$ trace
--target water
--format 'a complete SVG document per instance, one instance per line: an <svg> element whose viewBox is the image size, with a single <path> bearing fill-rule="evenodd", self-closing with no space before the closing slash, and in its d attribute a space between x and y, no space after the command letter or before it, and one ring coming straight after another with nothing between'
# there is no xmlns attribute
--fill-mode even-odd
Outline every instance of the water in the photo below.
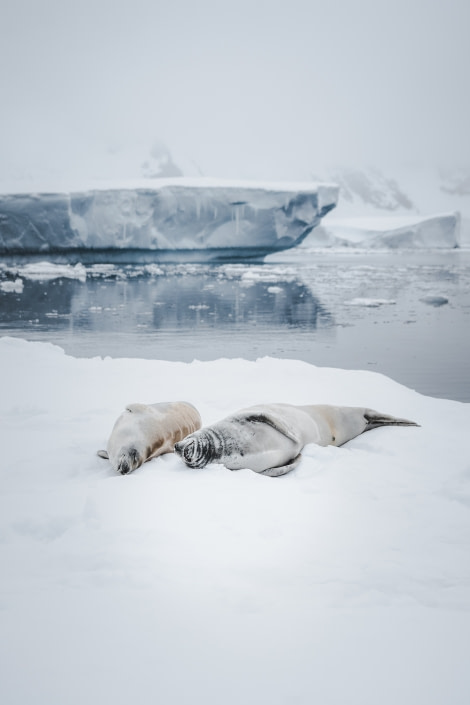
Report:
<svg viewBox="0 0 470 705"><path fill-rule="evenodd" d="M470 251L363 254L318 253L299 249L269 257L263 264L86 266L86 281L65 277L46 280L25 278L21 262L0 269L0 288L9 280L22 279L22 292L0 290L0 334L54 342L74 356L123 356L187 361L232 357L255 359L266 355L299 359L318 365L379 371L424 394L470 402Z"/></svg>

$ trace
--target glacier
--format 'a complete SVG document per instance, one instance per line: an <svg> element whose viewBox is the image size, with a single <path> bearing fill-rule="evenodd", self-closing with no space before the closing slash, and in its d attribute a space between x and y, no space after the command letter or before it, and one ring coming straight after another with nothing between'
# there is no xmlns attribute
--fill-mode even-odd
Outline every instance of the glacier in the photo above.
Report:
<svg viewBox="0 0 470 705"><path fill-rule="evenodd" d="M239 182L227 182L173 178L123 187L101 188L64 192L0 194L0 255L79 254L81 259L99 259L99 254L133 253L143 259L174 259L178 254L187 260L218 259L240 255L244 257L262 257L270 253L291 248L302 242L337 203L338 187L333 184L270 184Z"/></svg>

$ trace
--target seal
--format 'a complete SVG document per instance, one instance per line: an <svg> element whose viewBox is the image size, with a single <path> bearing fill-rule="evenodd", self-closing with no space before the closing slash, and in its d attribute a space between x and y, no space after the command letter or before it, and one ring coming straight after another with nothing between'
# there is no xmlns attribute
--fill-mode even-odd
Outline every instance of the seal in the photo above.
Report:
<svg viewBox="0 0 470 705"><path fill-rule="evenodd" d="M321 446L333 445L340 446L368 430L383 426L419 426L415 422L383 414L367 408L320 405L298 406L278 403L258 405L244 409L212 425L189 435L175 445L175 451L190 468L201 468L212 462L222 463L230 470L248 468L258 473L270 476L284 475L296 467L300 461L302 448L309 443L315 443Z"/></svg>
<svg viewBox="0 0 470 705"><path fill-rule="evenodd" d="M179 401L150 404L130 403L116 421L107 444L107 450L100 450L96 453L102 458L109 459L114 469L121 474L127 474L141 466L145 462L162 454L173 452L175 443L201 428L201 419L198 411L194 406L186 402Z"/></svg>

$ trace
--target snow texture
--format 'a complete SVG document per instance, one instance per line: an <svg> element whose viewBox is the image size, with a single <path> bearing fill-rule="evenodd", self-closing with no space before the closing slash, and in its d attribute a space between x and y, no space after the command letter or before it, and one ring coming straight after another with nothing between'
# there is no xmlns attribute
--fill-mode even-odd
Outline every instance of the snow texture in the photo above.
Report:
<svg viewBox="0 0 470 705"><path fill-rule="evenodd" d="M391 705L410 703L466 705L470 697L468 658L470 647L470 461L468 436L470 405L425 397L376 373L315 367L301 362L268 358L185 363L111 358L74 359L53 345L0 338L1 442L0 557L3 573L0 612L1 701L12 705L39 702L51 705L94 703L245 705L268 703ZM270 479L249 471L231 472L216 464L194 472L172 453L150 462L128 477L119 476L94 453L105 445L114 421L127 403L183 399L195 403L207 425L242 407L259 402L324 403L365 406L418 421L420 428L384 428L365 433L341 448L306 446L300 466L286 477Z"/></svg>
<svg viewBox="0 0 470 705"><path fill-rule="evenodd" d="M336 204L338 192L337 186L325 184L274 184L224 183L199 180L169 179L130 188L99 189L67 193L18 194L0 196L0 254L67 252L87 250L139 250L168 251L205 250L242 251L248 255L261 255L292 247L301 242Z"/></svg>

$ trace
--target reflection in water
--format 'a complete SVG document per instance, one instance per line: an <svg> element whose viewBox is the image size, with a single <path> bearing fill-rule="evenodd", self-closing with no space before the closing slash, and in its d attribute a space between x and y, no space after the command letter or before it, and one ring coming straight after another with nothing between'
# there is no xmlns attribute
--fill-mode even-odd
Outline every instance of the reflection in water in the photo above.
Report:
<svg viewBox="0 0 470 705"><path fill-rule="evenodd" d="M79 283L73 280L61 279L48 282L24 281L22 293L3 293L0 297L0 328L6 329L10 328L27 330L34 326L47 330L54 330L68 325L75 285Z"/></svg>
<svg viewBox="0 0 470 705"><path fill-rule="evenodd" d="M56 343L74 356L138 357L185 361L240 357L252 360L265 355L298 359L318 365L355 369L374 369L426 394L470 402L470 252L371 254L313 254L297 249L262 264L113 266L102 264L85 267L65 265L59 278L46 281L51 267L41 263L8 265L0 261L0 333ZM425 302L444 297L449 303L436 308ZM33 280L41 269L44 281Z"/></svg>
<svg viewBox="0 0 470 705"><path fill-rule="evenodd" d="M86 331L95 331L103 334L117 332L135 333L136 328L149 331L192 330L196 335L205 329L294 327L298 329L312 329L334 325L332 318L306 286L298 281L243 281L240 277L221 278L215 270L211 273L129 277L115 280L101 277L87 278L86 282L64 278L43 282L25 280L22 294L3 294L0 312L0 324L2 328L15 328L32 327L50 330L70 329L77 334Z"/></svg>

